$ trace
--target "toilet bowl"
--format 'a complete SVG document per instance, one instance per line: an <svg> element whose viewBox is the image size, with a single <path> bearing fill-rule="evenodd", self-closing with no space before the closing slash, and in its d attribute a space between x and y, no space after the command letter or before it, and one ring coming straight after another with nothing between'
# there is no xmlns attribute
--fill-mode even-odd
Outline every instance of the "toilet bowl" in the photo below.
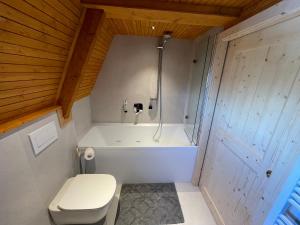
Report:
<svg viewBox="0 0 300 225"><path fill-rule="evenodd" d="M70 224L88 224L95 223L104 218L107 213L110 204L116 190L116 180L112 175L104 174L81 174L68 179L52 201L49 206L49 211L53 220L57 225Z"/></svg>

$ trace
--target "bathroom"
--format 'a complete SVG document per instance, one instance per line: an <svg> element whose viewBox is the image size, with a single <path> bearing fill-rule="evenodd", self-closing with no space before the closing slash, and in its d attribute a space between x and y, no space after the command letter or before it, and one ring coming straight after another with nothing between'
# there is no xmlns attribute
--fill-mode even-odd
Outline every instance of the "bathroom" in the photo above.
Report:
<svg viewBox="0 0 300 225"><path fill-rule="evenodd" d="M0 4L0 118L0 225L58 225L62 224L123 225L291 225L300 224L300 185L299 174L300 156L299 151L300 113L300 42L300 3L296 0L227 1L173 1L159 0L159 4L146 0L135 1L79 0L30 0L22 1L2 0Z"/></svg>

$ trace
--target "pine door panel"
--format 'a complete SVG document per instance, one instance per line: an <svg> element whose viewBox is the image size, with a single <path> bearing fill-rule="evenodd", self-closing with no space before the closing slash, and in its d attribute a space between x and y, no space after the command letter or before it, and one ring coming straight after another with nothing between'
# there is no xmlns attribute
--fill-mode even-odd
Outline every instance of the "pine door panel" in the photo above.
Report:
<svg viewBox="0 0 300 225"><path fill-rule="evenodd" d="M221 221L227 225L261 225L278 193L291 167L300 154L299 138L300 130L300 17L277 25L230 42L224 68L221 86L211 134L208 146L208 151L203 174L201 184ZM267 176L268 170L272 171L271 175Z"/></svg>

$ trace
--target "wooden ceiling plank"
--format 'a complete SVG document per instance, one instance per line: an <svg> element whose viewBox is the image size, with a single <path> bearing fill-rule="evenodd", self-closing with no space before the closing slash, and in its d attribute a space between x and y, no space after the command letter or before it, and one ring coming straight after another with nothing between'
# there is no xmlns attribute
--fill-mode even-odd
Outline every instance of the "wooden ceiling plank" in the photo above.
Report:
<svg viewBox="0 0 300 225"><path fill-rule="evenodd" d="M3 125L1 124L7 122L5 121L10 121L14 119L16 119L28 114L28 113L32 113L47 107L52 106L53 106L53 99L46 100L40 99L40 100L35 102L34 104L26 106L23 107L12 111L6 112L0 114L0 127Z"/></svg>
<svg viewBox="0 0 300 225"><path fill-rule="evenodd" d="M17 9L14 8L1 2L0 3L1 12L0 10L0 16L4 17L8 19L16 22L23 25L47 34L51 36L66 42L69 43L72 41L72 34L67 34L63 32L58 30L57 26L52 25L54 26L53 27L30 16Z"/></svg>
<svg viewBox="0 0 300 225"><path fill-rule="evenodd" d="M55 100L55 94L51 94L53 95L40 97L33 99L31 99L17 103L12 104L5 106L1 106L0 109L0 115L1 113L0 119L5 113L14 111L19 109L22 110L25 108L23 107L29 107L32 105L45 102L45 101L49 101L54 102L53 100Z"/></svg>
<svg viewBox="0 0 300 225"><path fill-rule="evenodd" d="M33 93L40 92L48 90L57 90L57 84L54 84L46 85L45 84L41 86L22 87L22 88L7 90L1 91L0 89L0 100L14 96L23 95Z"/></svg>
<svg viewBox="0 0 300 225"><path fill-rule="evenodd" d="M27 87L41 86L46 85L51 85L55 84L57 88L58 82L59 84L59 79L55 78L54 79L40 80L36 80L18 81L11 82L9 81L1 82L0 85L0 91L12 90L15 89Z"/></svg>
<svg viewBox="0 0 300 225"><path fill-rule="evenodd" d="M81 3L86 7L91 7L91 8L99 6L110 6L127 8L146 9L163 11L184 12L188 13L205 14L225 15L230 16L237 17L241 14L240 8L234 7L218 6L206 4L194 4L186 2L185 3L179 2L156 1L150 0L92 0L81 0Z"/></svg>
<svg viewBox="0 0 300 225"><path fill-rule="evenodd" d="M0 28L1 32L0 33L0 38L2 33L5 33L2 31L7 31L19 36L20 37L24 37L28 39L32 39L45 43L50 44L54 47L59 47L65 49L69 48L69 44L61 40L41 32L28 27L24 26L23 25L0 16Z"/></svg>
<svg viewBox="0 0 300 225"><path fill-rule="evenodd" d="M78 19L74 20L76 21L71 21L60 12L56 10L45 2L40 0L26 0L27 2L37 8L41 11L45 13L56 20L58 22L73 30L75 32L76 30Z"/></svg>
<svg viewBox="0 0 300 225"><path fill-rule="evenodd" d="M5 133L13 129L21 126L28 122L33 121L36 119L46 115L56 110L57 110L58 106L51 106L35 112L29 114L24 116L21 116L20 118L7 122L0 125L0 133ZM40 105L39 107L41 107Z"/></svg>
<svg viewBox="0 0 300 225"><path fill-rule="evenodd" d="M17 45L32 48L41 50L47 52L53 53L61 55L67 55L67 52L66 48L57 47L57 46L50 44L46 42L40 41L42 40L37 40L30 38L11 32L3 32L0 28L0 41L3 42L15 45ZM0 26L1 28L1 24L0 22Z"/></svg>
<svg viewBox="0 0 300 225"><path fill-rule="evenodd" d="M81 26L74 48L70 61L68 65L66 75L62 87L58 101L62 108L64 118L69 118L73 104L76 99L76 92L80 84L80 80L83 78L82 70L88 57L91 46L96 37L97 33L98 27L100 27L104 19L104 13L102 10L92 9L87 9L85 15L84 20Z"/></svg>
<svg viewBox="0 0 300 225"><path fill-rule="evenodd" d="M17 55L33 57L37 57L39 58L56 60L60 61L65 62L66 58L66 56L61 55L54 53L43 51L44 50L35 49L14 44L7 43L3 42L0 41L0 52L3 53Z"/></svg>
<svg viewBox="0 0 300 225"><path fill-rule="evenodd" d="M13 54L1 53L0 51L0 59L1 63L6 64L28 65L36 65L45 66L62 67L64 66L64 62L56 60L50 59L45 59L37 57L32 57L19 55Z"/></svg>
<svg viewBox="0 0 300 225"><path fill-rule="evenodd" d="M65 8L70 9L68 10L72 11L73 14L79 17L81 12L80 13L80 9L75 6L75 5L70 2L72 1L64 0L58 0L62 3L61 4L65 6Z"/></svg>
<svg viewBox="0 0 300 225"><path fill-rule="evenodd" d="M73 14L71 10L66 7L60 2L57 0L44 0L45 2L56 10L60 13L67 18L72 21L76 21L77 20L79 24L79 16L76 16L74 13Z"/></svg>
<svg viewBox="0 0 300 225"><path fill-rule="evenodd" d="M225 29L233 26L253 16L264 10L265 10L274 5L282 1L283 0L253 0L247 4L242 8L240 17L230 23L227 24L227 26L225 26Z"/></svg>
<svg viewBox="0 0 300 225"><path fill-rule="evenodd" d="M14 73L33 72L31 73L41 73L46 72L44 73L53 72L61 73L63 70L63 68L61 67L46 66L34 65L27 65L9 64L2 64L0 61L0 70L1 72Z"/></svg>
<svg viewBox="0 0 300 225"><path fill-rule="evenodd" d="M41 80L57 78L57 79L60 78L61 74L59 73L6 73L0 72L0 82L13 81L21 81L34 80Z"/></svg>
<svg viewBox="0 0 300 225"><path fill-rule="evenodd" d="M32 94L25 95L23 94L15 96L8 98L2 99L0 102L0 107L5 106L12 104L21 103L21 102L33 99L40 97L48 96L52 96L56 94L56 90L47 90L47 91L31 93Z"/></svg>
<svg viewBox="0 0 300 225"><path fill-rule="evenodd" d="M273 5L280 2L282 0L254 0L249 4L244 7L243 8L241 14L240 19L243 20L252 16L258 13L259 12L263 11L263 10L268 8Z"/></svg>

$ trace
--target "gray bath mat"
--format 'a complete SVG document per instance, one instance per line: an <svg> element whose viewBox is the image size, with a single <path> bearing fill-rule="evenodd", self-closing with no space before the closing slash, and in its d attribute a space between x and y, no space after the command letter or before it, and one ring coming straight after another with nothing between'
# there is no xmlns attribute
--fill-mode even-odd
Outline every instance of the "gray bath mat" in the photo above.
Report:
<svg viewBox="0 0 300 225"><path fill-rule="evenodd" d="M126 184L122 185L122 187L119 204L119 212L116 221L116 225L152 225L171 224L184 223L184 219L178 197L174 183L161 183L157 184Z"/></svg>

